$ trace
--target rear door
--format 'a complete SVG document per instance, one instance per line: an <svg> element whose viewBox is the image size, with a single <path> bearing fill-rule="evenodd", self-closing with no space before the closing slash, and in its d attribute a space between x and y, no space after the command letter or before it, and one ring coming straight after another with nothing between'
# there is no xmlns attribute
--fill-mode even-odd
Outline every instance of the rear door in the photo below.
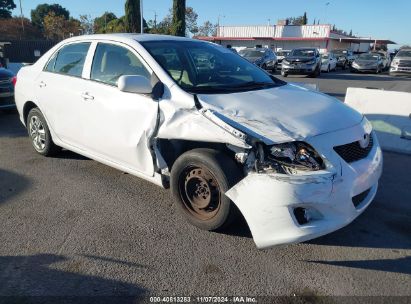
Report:
<svg viewBox="0 0 411 304"><path fill-rule="evenodd" d="M65 45L54 54L36 80L36 95L41 108L50 126L61 141L65 143L78 148L82 148L83 138L83 122L81 118L83 109L83 102L81 94L85 89L86 81L82 78L84 66L91 42L79 42Z"/></svg>
<svg viewBox="0 0 411 304"><path fill-rule="evenodd" d="M100 157L120 165L150 176L154 176L154 165L151 150L151 138L156 128L158 111L158 102L154 101L149 95L122 92L117 87L118 78L123 75L138 75L151 79L152 71L135 50L124 44L113 42L98 42L96 46L88 77L87 88L82 92L83 96L88 96L89 102L84 103L84 112L89 114L83 122L84 144L87 150Z"/></svg>

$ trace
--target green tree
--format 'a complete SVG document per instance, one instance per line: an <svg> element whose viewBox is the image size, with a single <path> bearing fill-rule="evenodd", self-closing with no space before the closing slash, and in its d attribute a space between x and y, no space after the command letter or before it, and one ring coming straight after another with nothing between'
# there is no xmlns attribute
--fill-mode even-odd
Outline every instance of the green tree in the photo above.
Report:
<svg viewBox="0 0 411 304"><path fill-rule="evenodd" d="M115 19L109 22L107 26L107 33L121 33L126 32L125 21L125 16L120 17L122 18Z"/></svg>
<svg viewBox="0 0 411 304"><path fill-rule="evenodd" d="M82 34L86 35L91 34L94 32L94 21L91 17L90 15L80 15L79 19L80 23L81 31L82 29Z"/></svg>
<svg viewBox="0 0 411 304"><path fill-rule="evenodd" d="M13 0L0 0L0 19L7 19L12 17L11 12L12 10L16 8L16 6Z"/></svg>
<svg viewBox="0 0 411 304"><path fill-rule="evenodd" d="M43 38L43 35L40 29L39 29L32 24L29 19L25 18L23 20L25 31L22 31L22 19L19 17L12 17L14 18L0 19L0 35L1 39L9 40L30 39L38 39Z"/></svg>
<svg viewBox="0 0 411 304"><path fill-rule="evenodd" d="M44 18L51 12L53 12L55 16L62 16L65 20L69 20L70 15L69 11L60 5L58 4L51 4L53 5L45 4L40 4L33 10L31 10L31 19L33 24L39 28L42 29L44 28Z"/></svg>
<svg viewBox="0 0 411 304"><path fill-rule="evenodd" d="M217 26L217 25L210 22L211 21L205 21L203 25L199 27L198 34L198 36L216 36Z"/></svg>
<svg viewBox="0 0 411 304"><path fill-rule="evenodd" d="M307 19L306 19L307 17L305 13L303 16L293 17L286 18L289 20L289 24L292 25L306 25L307 23Z"/></svg>
<svg viewBox="0 0 411 304"><path fill-rule="evenodd" d="M307 14L305 11L303 17L302 21L302 25L307 25L308 21Z"/></svg>
<svg viewBox="0 0 411 304"><path fill-rule="evenodd" d="M186 1L184 0L173 0L173 11L172 26L171 31L172 35L178 36L182 36L184 37L186 33L186 20L185 16L186 10Z"/></svg>
<svg viewBox="0 0 411 304"><path fill-rule="evenodd" d="M168 13L163 20L155 25L154 20L149 20L147 24L148 32L153 34L157 34L172 35L172 28L173 24L172 22L173 16L173 12L171 8ZM197 23L198 15L192 7L186 7L186 12L185 16L186 24L186 32L187 36L192 35L198 35L199 28Z"/></svg>
<svg viewBox="0 0 411 304"><path fill-rule="evenodd" d="M114 13L110 12L105 12L103 15L94 19L94 24L93 29L94 27L94 33L100 34L102 33L106 33L107 31L108 24L113 20L115 20L118 18L117 17Z"/></svg>
<svg viewBox="0 0 411 304"><path fill-rule="evenodd" d="M186 29L186 33L187 37L190 33L194 35L196 35L197 34L199 29L197 23L198 15L191 6L186 8L185 17Z"/></svg>
<svg viewBox="0 0 411 304"><path fill-rule="evenodd" d="M141 33L141 17L140 4L140 0L127 0L125 6L125 27L127 32L137 33Z"/></svg>

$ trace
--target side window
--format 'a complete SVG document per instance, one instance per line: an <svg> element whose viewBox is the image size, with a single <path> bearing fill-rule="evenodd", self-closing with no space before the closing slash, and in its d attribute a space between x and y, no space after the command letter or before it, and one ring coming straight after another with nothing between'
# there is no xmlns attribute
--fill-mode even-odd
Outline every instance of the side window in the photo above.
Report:
<svg viewBox="0 0 411 304"><path fill-rule="evenodd" d="M81 77L84 65L85 60L91 43L77 43L65 46L58 51L52 58L48 63L45 69L46 71L73 76Z"/></svg>
<svg viewBox="0 0 411 304"><path fill-rule="evenodd" d="M139 59L129 50L123 47L115 45L103 43L99 43L97 46L93 61L91 73L91 79L97 81L111 85L116 85L119 78L124 75L134 75L143 76L149 79L151 78L151 74L147 70Z"/></svg>

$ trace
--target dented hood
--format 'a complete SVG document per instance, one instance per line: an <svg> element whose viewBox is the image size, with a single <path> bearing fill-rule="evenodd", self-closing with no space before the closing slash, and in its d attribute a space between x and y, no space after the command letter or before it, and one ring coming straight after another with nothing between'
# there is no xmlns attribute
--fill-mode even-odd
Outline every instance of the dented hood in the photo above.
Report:
<svg viewBox="0 0 411 304"><path fill-rule="evenodd" d="M204 108L211 110L228 123L245 131L249 130L251 134L256 133L274 143L279 143L297 140L302 140L306 138L347 128L359 124L362 120L362 115L335 98L294 85L289 84L283 86L262 90L228 94L219 94L211 95L201 94L197 96Z"/></svg>

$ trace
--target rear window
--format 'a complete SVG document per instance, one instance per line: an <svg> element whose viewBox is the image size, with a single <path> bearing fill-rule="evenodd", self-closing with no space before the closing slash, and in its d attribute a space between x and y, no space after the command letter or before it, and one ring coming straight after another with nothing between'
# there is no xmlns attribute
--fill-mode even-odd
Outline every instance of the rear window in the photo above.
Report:
<svg viewBox="0 0 411 304"><path fill-rule="evenodd" d="M58 51L51 59L48 63L45 69L46 71L51 72L68 75L70 76L81 77L86 57L91 43L87 42L88 43L80 43L72 44L65 46Z"/></svg>

